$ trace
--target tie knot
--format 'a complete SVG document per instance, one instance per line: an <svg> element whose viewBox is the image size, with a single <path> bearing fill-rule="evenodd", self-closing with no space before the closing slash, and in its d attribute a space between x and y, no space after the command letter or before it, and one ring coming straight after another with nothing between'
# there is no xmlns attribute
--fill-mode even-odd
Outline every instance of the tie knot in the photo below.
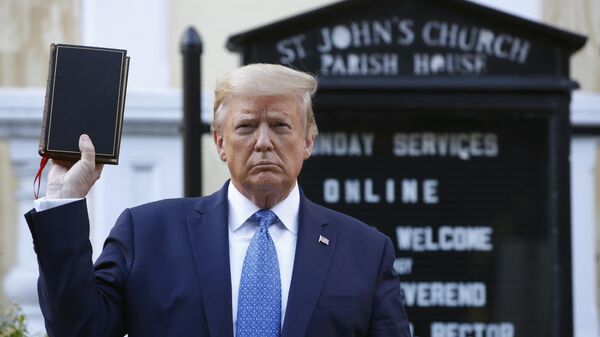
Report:
<svg viewBox="0 0 600 337"><path fill-rule="evenodd" d="M278 219L275 213L268 209L260 209L251 216L258 222L259 226L259 227L263 227L267 228L271 225Z"/></svg>

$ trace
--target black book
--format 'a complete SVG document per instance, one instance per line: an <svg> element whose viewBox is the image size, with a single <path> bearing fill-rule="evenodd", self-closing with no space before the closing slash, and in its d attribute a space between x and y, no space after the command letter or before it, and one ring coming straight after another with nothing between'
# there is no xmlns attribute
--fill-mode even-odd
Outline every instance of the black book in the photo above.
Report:
<svg viewBox="0 0 600 337"><path fill-rule="evenodd" d="M88 134L94 143L97 163L118 164L129 63L129 59L126 55L126 50L59 44L52 44L51 47L46 95L39 150L40 155L55 159L77 161L80 157L78 142L80 135L84 133Z"/></svg>

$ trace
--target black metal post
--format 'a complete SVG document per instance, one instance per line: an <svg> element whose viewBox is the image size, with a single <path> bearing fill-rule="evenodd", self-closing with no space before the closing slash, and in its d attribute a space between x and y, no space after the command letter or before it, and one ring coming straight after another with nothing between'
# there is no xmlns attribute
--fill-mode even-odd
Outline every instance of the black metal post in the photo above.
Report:
<svg viewBox="0 0 600 337"><path fill-rule="evenodd" d="M201 68L200 63L202 51L202 43L199 35L193 27L188 27L181 40L180 49L183 59L183 112L184 114L182 127L183 139L184 183L184 197L194 197L202 195L202 182L201 139L202 135L201 124Z"/></svg>

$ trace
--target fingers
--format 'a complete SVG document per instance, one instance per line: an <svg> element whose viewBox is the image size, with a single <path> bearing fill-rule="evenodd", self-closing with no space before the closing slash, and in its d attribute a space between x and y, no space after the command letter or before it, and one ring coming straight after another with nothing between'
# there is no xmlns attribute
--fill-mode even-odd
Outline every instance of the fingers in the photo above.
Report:
<svg viewBox="0 0 600 337"><path fill-rule="evenodd" d="M94 164L95 166L95 149L93 144L90 138L87 134L82 134L79 139L79 149L81 152L81 157L82 161L86 162L86 164Z"/></svg>
<svg viewBox="0 0 600 337"><path fill-rule="evenodd" d="M58 160L52 160L53 165L48 175L48 182L46 192L46 196L51 199L66 198L78 198L85 197L94 184L100 177L103 167L101 164L96 165L95 160L95 148L89 136L84 134L79 137L79 148L81 152L81 159L77 162Z"/></svg>
<svg viewBox="0 0 600 337"><path fill-rule="evenodd" d="M101 176L102 171L104 166L104 164L97 164L96 167L95 172L96 180L98 180Z"/></svg>
<svg viewBox="0 0 600 337"><path fill-rule="evenodd" d="M59 199L63 197L63 186L64 176L67 171L72 165L73 163L57 160L51 159L51 167L48 173L47 179L46 192L45 197L52 199Z"/></svg>
<svg viewBox="0 0 600 337"><path fill-rule="evenodd" d="M56 159L51 159L51 163L52 167L56 166L67 170L73 166L75 162L73 161L60 160Z"/></svg>

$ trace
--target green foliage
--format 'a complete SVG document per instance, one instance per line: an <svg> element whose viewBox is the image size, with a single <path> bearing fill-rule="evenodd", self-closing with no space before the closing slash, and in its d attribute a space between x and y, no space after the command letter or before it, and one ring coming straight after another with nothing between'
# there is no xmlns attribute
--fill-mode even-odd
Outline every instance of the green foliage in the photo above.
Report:
<svg viewBox="0 0 600 337"><path fill-rule="evenodd" d="M26 321L25 317L21 312L19 307L15 305L10 305L12 306L7 307L0 311L0 337L25 337L29 336L26 326L25 321Z"/></svg>
<svg viewBox="0 0 600 337"><path fill-rule="evenodd" d="M35 337L27 331L26 323L26 319L25 315L21 311L21 309L15 304L10 305L5 308L0 308L0 337Z"/></svg>

